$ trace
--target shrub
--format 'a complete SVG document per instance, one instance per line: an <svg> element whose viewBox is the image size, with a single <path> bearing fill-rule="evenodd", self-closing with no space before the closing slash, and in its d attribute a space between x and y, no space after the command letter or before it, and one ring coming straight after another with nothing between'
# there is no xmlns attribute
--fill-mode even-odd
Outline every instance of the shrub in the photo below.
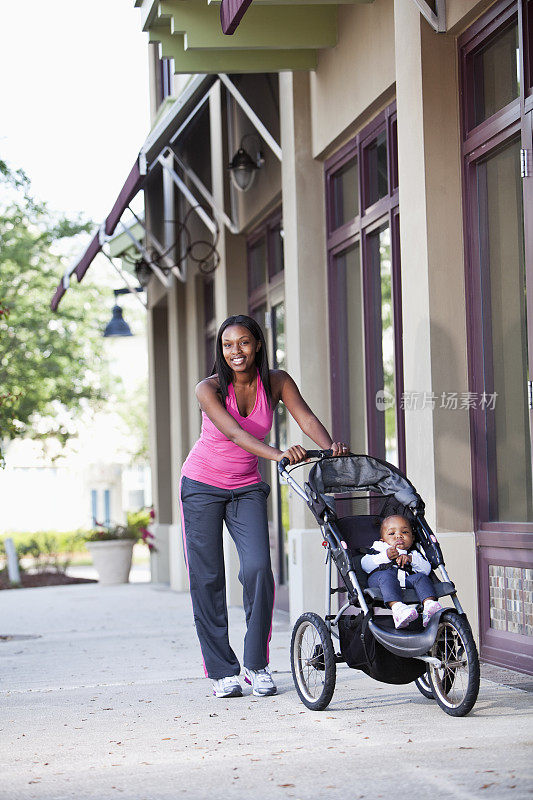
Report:
<svg viewBox="0 0 533 800"><path fill-rule="evenodd" d="M21 532L6 534L0 540L0 561L5 562L6 558L4 538L12 538L18 555L20 567L22 571L28 567L42 571L49 569L64 572L71 562L71 553L82 552L85 548L83 531L64 532L50 531L40 531L35 533ZM20 561L24 559L31 559L30 564L22 565Z"/></svg>

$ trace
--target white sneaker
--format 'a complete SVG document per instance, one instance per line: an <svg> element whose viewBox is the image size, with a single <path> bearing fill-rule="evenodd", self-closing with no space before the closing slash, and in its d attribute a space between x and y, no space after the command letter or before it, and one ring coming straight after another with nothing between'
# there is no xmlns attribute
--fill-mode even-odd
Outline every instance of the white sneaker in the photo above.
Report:
<svg viewBox="0 0 533 800"><path fill-rule="evenodd" d="M222 698L238 697L242 696L242 688L237 676L230 676L217 680L213 680L213 693L215 697Z"/></svg>
<svg viewBox="0 0 533 800"><path fill-rule="evenodd" d="M418 617L418 613L415 607L406 605L406 604L397 601L392 608L392 613L396 629L406 627L409 623L413 621Z"/></svg>
<svg viewBox="0 0 533 800"><path fill-rule="evenodd" d="M260 670L252 670L244 667L245 678L244 681L252 686L253 695L258 696L268 696L276 694L277 688L271 676L269 668L267 667Z"/></svg>

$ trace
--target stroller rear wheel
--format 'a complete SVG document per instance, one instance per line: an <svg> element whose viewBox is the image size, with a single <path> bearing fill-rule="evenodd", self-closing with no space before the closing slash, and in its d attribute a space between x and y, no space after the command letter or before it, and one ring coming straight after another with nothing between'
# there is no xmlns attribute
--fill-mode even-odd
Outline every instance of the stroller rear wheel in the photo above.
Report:
<svg viewBox="0 0 533 800"><path fill-rule="evenodd" d="M452 611L445 611L441 616L437 636L429 655L439 659L442 663L442 667L429 666L428 675L434 698L445 712L453 716L464 716L472 709L478 696L480 677L479 661L476 647L470 627L465 618Z"/></svg>
<svg viewBox="0 0 533 800"><path fill-rule="evenodd" d="M330 633L323 619L317 614L310 612L305 612L296 622L293 630L291 642L291 666L294 683L299 696L306 707L312 710L324 710L330 702L334 692L336 680L336 664L334 651Z"/></svg>

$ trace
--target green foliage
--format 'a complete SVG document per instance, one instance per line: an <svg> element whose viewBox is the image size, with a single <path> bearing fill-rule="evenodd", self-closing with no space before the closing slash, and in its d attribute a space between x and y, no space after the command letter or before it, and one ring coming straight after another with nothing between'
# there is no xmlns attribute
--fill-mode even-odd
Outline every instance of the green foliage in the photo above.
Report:
<svg viewBox="0 0 533 800"><path fill-rule="evenodd" d="M85 541L90 542L94 542L114 540L130 540L137 541L139 538L139 532L136 527L131 527L128 525L115 524L108 526L100 525L85 535Z"/></svg>
<svg viewBox="0 0 533 800"><path fill-rule="evenodd" d="M151 519L150 511L146 509L141 509L138 511L127 511L127 524L130 529L138 531L138 537L140 537L143 528L147 528L150 524L152 520Z"/></svg>
<svg viewBox="0 0 533 800"><path fill-rule="evenodd" d="M102 354L101 337L107 314L100 289L86 281L64 297L59 315L50 311L50 301L65 269L63 258L74 258L74 238L90 229L90 223L53 215L43 203L36 202L31 196L29 180L21 170L13 171L0 159L0 466L2 443L21 435L35 438L56 437L64 444L73 433L68 421L76 417L84 403L98 403L107 395L107 370Z"/></svg>
<svg viewBox="0 0 533 800"><path fill-rule="evenodd" d="M19 560L19 564L21 571L29 567L41 571L49 569L64 572L70 564L72 554L85 550L85 540L83 531L64 532L50 531L41 531L33 533L19 532L5 535L0 541L0 562L6 561L6 555L4 542L5 538L12 538ZM25 564L20 563L21 559L25 559Z"/></svg>
<svg viewBox="0 0 533 800"><path fill-rule="evenodd" d="M137 392L132 396L123 394L117 397L116 409L128 433L136 442L136 449L132 456L132 463L146 464L149 460L149 432L148 421L149 417L148 404L148 381L143 381L139 386Z"/></svg>
<svg viewBox="0 0 533 800"><path fill-rule="evenodd" d="M97 524L97 527L83 536L86 542L117 540L132 540L137 541L143 538L143 532L152 521L150 510L144 509L127 512L127 520L126 525L120 524L115 524L108 526Z"/></svg>

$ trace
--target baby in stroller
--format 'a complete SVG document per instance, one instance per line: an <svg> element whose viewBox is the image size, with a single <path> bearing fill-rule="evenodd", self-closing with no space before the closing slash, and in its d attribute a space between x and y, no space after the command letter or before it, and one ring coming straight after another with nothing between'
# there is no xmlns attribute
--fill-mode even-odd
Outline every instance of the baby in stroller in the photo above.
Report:
<svg viewBox="0 0 533 800"><path fill-rule="evenodd" d="M404 516L392 515L383 519L380 529L381 540L373 542L372 546L361 560L361 567L368 575L368 586L379 588L384 602L391 608L394 622L396 628L403 628L419 617L415 606L407 605L402 601L402 586L414 589L423 607L423 628L427 626L432 616L443 607L435 598L433 584L429 577L431 565L414 546L414 535L409 521Z"/></svg>

